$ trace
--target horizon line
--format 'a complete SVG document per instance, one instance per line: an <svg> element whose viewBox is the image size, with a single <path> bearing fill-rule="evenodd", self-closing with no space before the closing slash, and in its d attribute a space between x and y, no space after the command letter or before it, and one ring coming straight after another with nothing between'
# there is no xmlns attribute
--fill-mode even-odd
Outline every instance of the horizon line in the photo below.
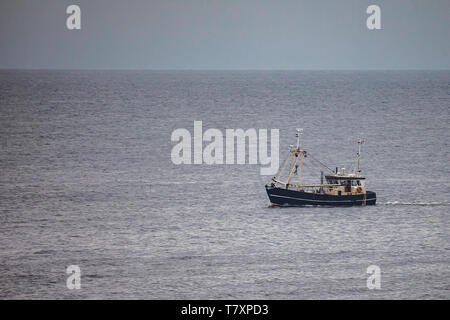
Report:
<svg viewBox="0 0 450 320"><path fill-rule="evenodd" d="M406 68L401 68L397 69L391 68L384 68L350 69L343 68L329 69L311 68L295 69L279 68L281 69L273 68L262 69L260 68L235 68L237 69L229 68L0 68L0 71L450 71L450 68L416 68L412 69Z"/></svg>

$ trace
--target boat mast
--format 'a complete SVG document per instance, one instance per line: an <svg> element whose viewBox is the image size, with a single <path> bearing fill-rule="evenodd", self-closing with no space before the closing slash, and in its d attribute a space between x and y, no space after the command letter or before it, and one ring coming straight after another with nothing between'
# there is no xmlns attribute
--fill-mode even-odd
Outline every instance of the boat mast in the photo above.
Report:
<svg viewBox="0 0 450 320"><path fill-rule="evenodd" d="M301 128L297 128L297 134L296 132L297 140L297 152L300 152L299 154L300 158L299 160L298 175L298 189L300 189L301 182L300 184L301 177L301 173L303 160L303 150L300 149L300 137L302 133L303 129ZM295 155L297 156L298 153Z"/></svg>
<svg viewBox="0 0 450 320"><path fill-rule="evenodd" d="M358 146L357 161L357 165L355 174L358 178L360 175L360 163L361 149L362 145L364 142L364 140L360 139L358 141Z"/></svg>
<svg viewBox="0 0 450 320"><path fill-rule="evenodd" d="M301 128L297 128L296 131L297 131L296 135L297 139L297 145L296 145L298 150L300 150L300 137L302 133L303 129Z"/></svg>
<svg viewBox="0 0 450 320"><path fill-rule="evenodd" d="M288 188L290 184L294 171L294 167L298 175L298 184L297 186L299 190L300 188L301 172L302 167L303 157L304 150L301 150L300 143L300 137L302 133L303 129L299 128L298 128L296 133L297 141L296 146L290 146L290 159L291 157L289 174L286 186ZM299 162L298 166L297 164L297 159Z"/></svg>
<svg viewBox="0 0 450 320"><path fill-rule="evenodd" d="M288 156L276 175L276 176L272 178L272 182L283 184L287 190L291 184L292 177L296 174L298 175L298 184L291 185L299 190L301 187L300 183L301 179L301 173L303 161L303 155L306 154L306 151L301 149L300 142L300 137L302 133L303 129L298 128L296 133L297 141L297 145L290 145L290 151ZM288 162L289 163L287 180L284 182L280 180L286 167Z"/></svg>
<svg viewBox="0 0 450 320"><path fill-rule="evenodd" d="M292 145L291 147L291 151L289 156L290 160L290 164L288 177L286 185L286 189L288 189L289 186L291 181L297 159L292 151Z"/></svg>

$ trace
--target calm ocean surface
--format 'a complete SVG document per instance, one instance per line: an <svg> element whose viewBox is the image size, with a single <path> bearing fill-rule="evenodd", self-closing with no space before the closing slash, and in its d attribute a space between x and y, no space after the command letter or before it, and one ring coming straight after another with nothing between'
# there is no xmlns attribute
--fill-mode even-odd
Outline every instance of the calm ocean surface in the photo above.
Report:
<svg viewBox="0 0 450 320"><path fill-rule="evenodd" d="M359 72L139 71L0 71L0 298L127 299L322 299L390 298L397 299L450 299L450 71ZM280 128L280 159L284 159L289 144L295 143L295 128L304 127L303 145L312 155L331 167L354 161L359 136L366 139L362 154L362 174L366 176L368 189L378 192L377 206L359 208L270 208L264 185L270 179L259 175L259 165L174 165L171 161L171 132L177 128L185 128L192 132L194 120L203 120L203 130L210 128ZM82 290L67 290L65 268L70 265L80 265ZM368 290L366 269L370 264L381 267L381 290ZM306 163L304 169L305 181L319 183L321 168Z"/></svg>

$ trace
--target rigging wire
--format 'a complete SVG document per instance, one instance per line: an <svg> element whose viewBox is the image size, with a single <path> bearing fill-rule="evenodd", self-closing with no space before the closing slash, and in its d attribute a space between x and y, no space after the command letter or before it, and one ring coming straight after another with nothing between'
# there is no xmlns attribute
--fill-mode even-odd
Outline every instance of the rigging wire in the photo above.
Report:
<svg viewBox="0 0 450 320"><path fill-rule="evenodd" d="M311 155L312 154L308 152L308 156L319 163L321 165L329 170L330 172L335 173L335 171L333 170Z"/></svg>

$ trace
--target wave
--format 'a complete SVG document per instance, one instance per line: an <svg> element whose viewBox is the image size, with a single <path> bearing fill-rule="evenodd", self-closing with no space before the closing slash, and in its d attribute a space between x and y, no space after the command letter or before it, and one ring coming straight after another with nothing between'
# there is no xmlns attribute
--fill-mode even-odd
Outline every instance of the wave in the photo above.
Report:
<svg viewBox="0 0 450 320"><path fill-rule="evenodd" d="M446 202L420 202L422 201L414 202L409 202L393 201L389 201L384 204L386 205L390 205L409 206L450 206L450 203Z"/></svg>

